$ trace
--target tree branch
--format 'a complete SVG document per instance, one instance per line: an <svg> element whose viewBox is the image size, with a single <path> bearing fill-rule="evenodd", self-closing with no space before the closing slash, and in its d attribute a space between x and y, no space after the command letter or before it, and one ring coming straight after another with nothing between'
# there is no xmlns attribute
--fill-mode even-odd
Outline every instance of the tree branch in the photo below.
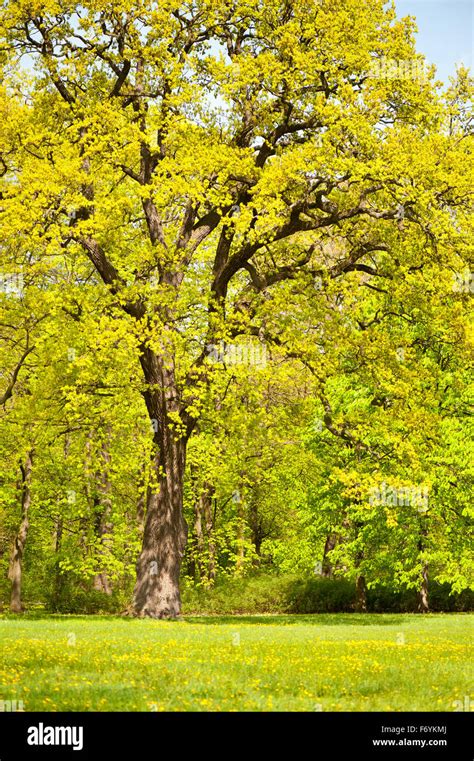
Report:
<svg viewBox="0 0 474 761"><path fill-rule="evenodd" d="M0 398L0 405L4 406L6 402L12 397L14 388L17 382L19 373L25 362L30 353L34 350L35 346L30 346L32 347L26 348L16 366L13 371L10 382L5 392Z"/></svg>

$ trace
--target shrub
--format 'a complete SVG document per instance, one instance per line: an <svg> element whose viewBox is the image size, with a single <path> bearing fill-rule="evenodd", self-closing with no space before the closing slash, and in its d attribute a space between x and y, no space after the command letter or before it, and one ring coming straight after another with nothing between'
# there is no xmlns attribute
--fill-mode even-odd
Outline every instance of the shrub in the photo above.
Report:
<svg viewBox="0 0 474 761"><path fill-rule="evenodd" d="M334 613L351 611L355 603L355 588L352 582L345 579L308 578L289 583L287 587L288 612L295 613Z"/></svg>
<svg viewBox="0 0 474 761"><path fill-rule="evenodd" d="M119 589L108 595L94 589L86 582L74 578L72 574L63 575L60 586L52 589L45 595L45 609L49 612L68 614L97 614L102 613L116 614L121 612L126 606L128 595ZM28 610L28 602L25 605Z"/></svg>
<svg viewBox="0 0 474 761"><path fill-rule="evenodd" d="M328 579L319 577L267 576L262 575L243 579L227 579L219 581L212 589L187 585L183 592L183 608L185 613L222 615L276 613L294 613L299 614L353 612L355 607L355 586L352 581L342 578ZM384 613L416 612L418 605L417 591L413 589L396 589L387 585L379 585L367 590L367 611L375 613ZM474 591L466 590L459 594L451 594L450 585L432 582L429 589L430 599L430 609L434 612L462 612L474 609Z"/></svg>

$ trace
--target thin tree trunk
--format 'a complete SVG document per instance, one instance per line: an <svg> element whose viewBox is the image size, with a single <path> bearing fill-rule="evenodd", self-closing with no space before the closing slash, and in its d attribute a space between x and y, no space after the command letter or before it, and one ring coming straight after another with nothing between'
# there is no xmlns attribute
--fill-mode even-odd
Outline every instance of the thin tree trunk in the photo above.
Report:
<svg viewBox="0 0 474 761"><path fill-rule="evenodd" d="M145 466L143 466L140 474L138 486L137 513L137 522L140 534L142 536L144 531L146 512L147 499L146 495L148 494L149 490L148 484L146 482L146 473Z"/></svg>
<svg viewBox="0 0 474 761"><path fill-rule="evenodd" d="M55 560L54 577L53 600L53 610L55 611L59 610L62 596L62 591L64 584L64 576L61 572L59 555L61 547L63 532L63 521L61 517L58 517L56 522L55 537Z"/></svg>
<svg viewBox="0 0 474 761"><path fill-rule="evenodd" d="M237 535L237 549L236 572L237 577L243 573L245 558L245 512L243 499L238 502L238 512Z"/></svg>
<svg viewBox="0 0 474 761"><path fill-rule="evenodd" d="M367 612L367 592L366 581L365 576L361 574L357 576L356 583L356 599L355 608L356 612Z"/></svg>
<svg viewBox="0 0 474 761"><path fill-rule="evenodd" d="M422 581L419 593L418 610L422 613L429 613L429 604L428 581L428 567L426 563L424 563L422 569Z"/></svg>
<svg viewBox="0 0 474 761"><path fill-rule="evenodd" d="M418 595L418 611L421 613L429 613L429 595L428 584L429 580L428 571L428 565L426 561L422 559L421 572L421 583ZM427 535L426 529L422 529L422 536L418 543L418 549L421 555L425 548L424 539Z"/></svg>
<svg viewBox="0 0 474 761"><path fill-rule="evenodd" d="M100 544L99 549L99 561L103 560L107 555L110 550L111 537L113 529L111 518L112 508L110 476L110 453L107 445L103 445L100 452L100 457L102 464L100 471L97 474L97 492L95 501L97 510L96 515L96 535L99 539ZM94 589L108 595L112 595L112 588L110 580L106 571L102 569L95 576L93 584Z"/></svg>
<svg viewBox="0 0 474 761"><path fill-rule="evenodd" d="M29 512L31 504L31 485L33 461L33 449L26 454L25 463L20 465L22 478L21 485L21 519L19 528L15 538L11 558L9 572L9 577L12 583L11 591L10 610L14 613L21 613L23 609L21 597L22 589L22 562L28 534L29 526Z"/></svg>
<svg viewBox="0 0 474 761"><path fill-rule="evenodd" d="M194 545L193 550L194 572L194 576L196 583L203 579L204 573L203 559L205 546L203 530L202 501L200 494L194 501Z"/></svg>
<svg viewBox="0 0 474 761"><path fill-rule="evenodd" d="M266 538L267 534L264 529L261 516L260 516L258 507L259 505L259 490L254 488L250 499L249 510L249 522L251 533L251 540L255 548L256 557L253 564L256 566L260 565L262 541Z"/></svg>
<svg viewBox="0 0 474 761"><path fill-rule="evenodd" d="M355 566L358 572L356 580L356 595L355 608L356 612L367 612L367 589L365 576L359 570L364 559L364 550L362 549L357 552L355 560ZM363 522L356 521L354 524L355 537L358 538L361 530L363 526Z"/></svg>
<svg viewBox="0 0 474 761"><path fill-rule="evenodd" d="M331 551L336 547L338 539L337 535L331 533L327 535L323 555L321 575L326 578L331 578L333 575L333 567L330 561L328 556Z"/></svg>
<svg viewBox="0 0 474 761"><path fill-rule="evenodd" d="M203 491L200 498L201 502L203 516L205 521L207 541L207 585L210 586L214 585L216 574L216 547L213 534L214 528L214 517L212 507L214 492L214 488L210 483L205 483Z"/></svg>

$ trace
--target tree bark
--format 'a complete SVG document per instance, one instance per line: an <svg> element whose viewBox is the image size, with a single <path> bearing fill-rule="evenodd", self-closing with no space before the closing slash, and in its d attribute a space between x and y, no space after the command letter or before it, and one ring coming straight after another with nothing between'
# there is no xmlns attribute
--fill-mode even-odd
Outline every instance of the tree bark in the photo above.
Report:
<svg viewBox="0 0 474 761"><path fill-rule="evenodd" d="M429 613L429 603L428 580L428 567L426 563L422 566L422 580L419 592L418 611L422 613Z"/></svg>
<svg viewBox="0 0 474 761"><path fill-rule="evenodd" d="M137 617L174 618L181 614L181 603L179 585L181 565L187 539L187 528L183 512L183 492L187 442L190 426L183 431L177 424L176 415L180 412L179 395L174 376L174 370L169 359L167 363L147 347L143 347L141 362L147 384L144 396L148 412L153 429L156 452L153 464L154 474L154 484L149 491L142 547L137 563L137 575L132 604L129 612Z"/></svg>
<svg viewBox="0 0 474 761"><path fill-rule="evenodd" d="M138 486L137 513L136 515L138 528L141 536L143 535L145 523L147 499L146 495L149 493L149 487L146 478L146 471L144 466L141 471Z"/></svg>
<svg viewBox="0 0 474 761"><path fill-rule="evenodd" d="M204 555L204 546L205 548L203 529L202 502L201 494L194 499L194 541L193 554L194 574L194 578L196 582L201 581L204 575L203 559Z"/></svg>
<svg viewBox="0 0 474 761"><path fill-rule="evenodd" d="M323 553L322 568L321 575L325 578L331 578L333 575L333 567L328 557L330 552L337 546L338 538L336 534L331 533L327 535L327 536Z"/></svg>
<svg viewBox="0 0 474 761"><path fill-rule="evenodd" d="M213 586L216 576L216 546L213 533L214 531L214 516L212 506L215 488L210 484L205 482L204 489L200 497L201 507L201 511L205 521L207 541L207 586Z"/></svg>
<svg viewBox="0 0 474 761"><path fill-rule="evenodd" d="M132 606L133 614L140 617L165 618L173 618L180 615L181 609L179 582L182 557L186 546L187 533L182 508L185 450L183 443L179 441L170 443L170 447L173 451L173 464L160 479L159 491L151 491L148 501L142 548L137 564L137 576ZM156 467L157 473L161 468L161 454L156 455Z"/></svg>
<svg viewBox="0 0 474 761"><path fill-rule="evenodd" d="M271 534L271 528L270 530L265 527L263 519L259 511L259 506L260 494L258 488L254 486L249 501L249 508L248 513L249 525L251 533L251 540L255 548L256 557L253 564L258 567L261 561L261 550L263 541Z"/></svg>
<svg viewBox="0 0 474 761"><path fill-rule="evenodd" d="M59 552L60 553L63 534L63 521L61 517L58 517L56 521L55 534L55 553L54 576L54 582L52 600L52 608L54 612L60 610L63 588L65 579L64 574L61 573Z"/></svg>
<svg viewBox="0 0 474 761"><path fill-rule="evenodd" d="M22 562L28 534L29 526L29 512L31 504L31 485L33 461L33 449L26 454L25 463L20 465L22 478L21 501L21 519L19 528L15 538L11 558L9 572L9 577L12 583L11 591L10 610L14 613L21 613L23 609L21 597L22 585Z"/></svg>
<svg viewBox="0 0 474 761"><path fill-rule="evenodd" d="M356 591L355 612L367 612L367 589L365 576L360 571L364 558L364 549L359 549L356 554L355 561L355 568L357 569L356 586ZM355 521L354 526L355 537L358 539L361 530L363 526L363 523L359 521Z"/></svg>
<svg viewBox="0 0 474 761"><path fill-rule="evenodd" d="M429 580L428 569L428 565L426 561L422 559L421 570L421 583L418 595L418 611L421 613L429 613L429 595L428 584ZM422 531L422 536L418 543L418 549L421 554L425 550L423 538L427 536L427 532L424 528Z"/></svg>
<svg viewBox="0 0 474 761"><path fill-rule="evenodd" d="M356 581L356 601L355 608L356 612L367 612L367 595L366 580L364 575L358 574Z"/></svg>
<svg viewBox="0 0 474 761"><path fill-rule="evenodd" d="M111 491L111 485L109 476L110 466L110 453L107 445L104 444L101 449L100 456L102 461L102 465L99 471L96 475L97 483L97 491L95 497L96 518L95 531L100 543L99 550L99 561L105 558L110 549L110 544L113 527L111 519L112 508ZM112 586L108 574L103 568L94 576L93 588L107 595L112 595Z"/></svg>
<svg viewBox="0 0 474 761"><path fill-rule="evenodd" d="M244 570L245 556L245 505L242 499L238 502L237 531L237 555L235 572L236 576L242 575Z"/></svg>
<svg viewBox="0 0 474 761"><path fill-rule="evenodd" d="M190 572L196 582L202 582L208 586L213 586L216 576L217 569L216 544L214 534L215 515L213 509L213 504L215 489L213 485L205 481L200 485L195 483L195 489L198 493L194 501L194 518L192 555L190 565Z"/></svg>

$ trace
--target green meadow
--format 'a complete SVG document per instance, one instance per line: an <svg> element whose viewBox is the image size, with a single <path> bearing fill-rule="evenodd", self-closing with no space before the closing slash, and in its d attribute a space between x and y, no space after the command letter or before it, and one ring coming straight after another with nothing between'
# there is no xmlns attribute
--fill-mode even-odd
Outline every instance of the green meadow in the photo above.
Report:
<svg viewBox="0 0 474 761"><path fill-rule="evenodd" d="M308 616L188 617L174 622L107 617L57 616L5 616L0 619L0 699L15 701L26 711L452 711L474 704L469 663L473 663L473 614L393 615L329 614Z"/></svg>

